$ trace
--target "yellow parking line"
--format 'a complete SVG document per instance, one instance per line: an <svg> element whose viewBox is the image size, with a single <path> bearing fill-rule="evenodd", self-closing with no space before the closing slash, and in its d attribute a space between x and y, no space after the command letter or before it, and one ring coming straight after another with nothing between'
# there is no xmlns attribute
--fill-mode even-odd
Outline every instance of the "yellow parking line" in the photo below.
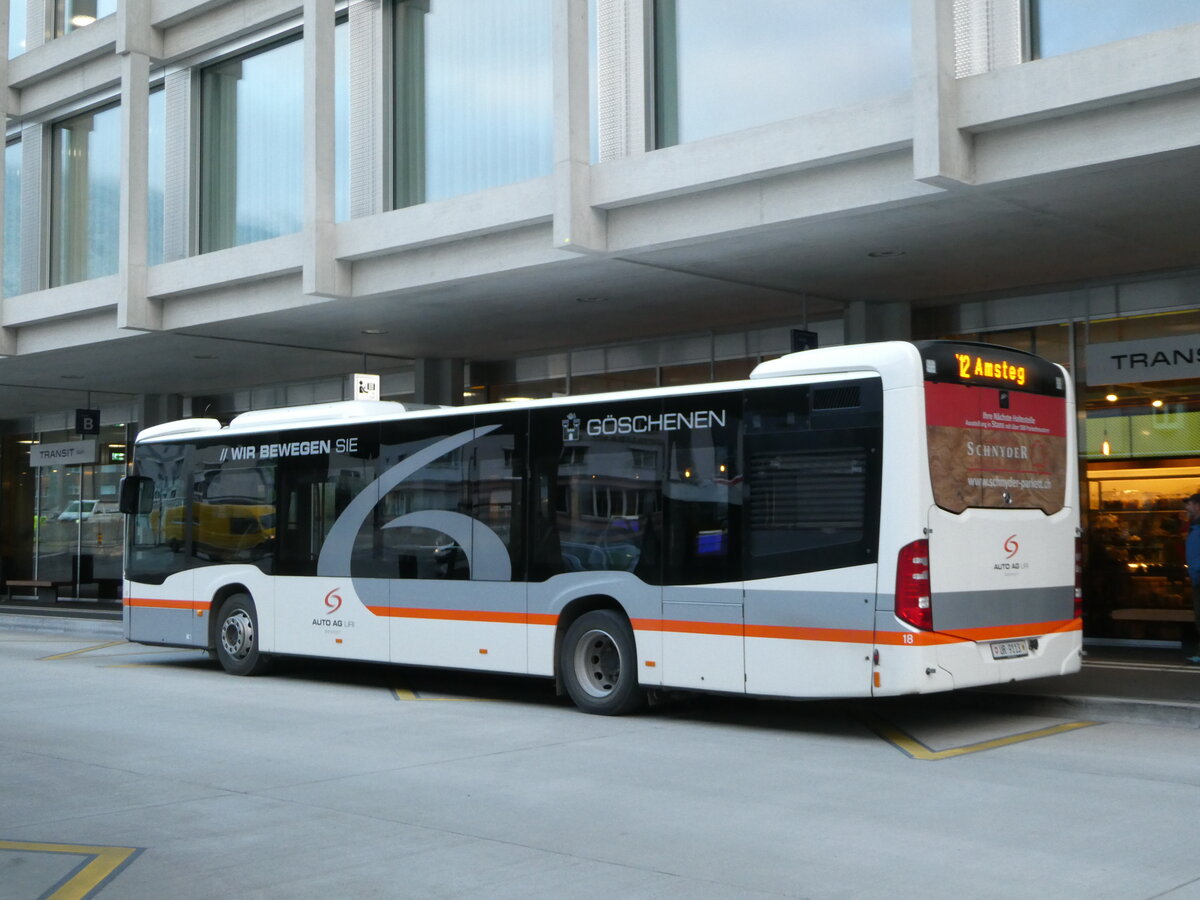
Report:
<svg viewBox="0 0 1200 900"><path fill-rule="evenodd" d="M40 658L41 661L50 661L62 659L103 649L121 645L128 642L124 640L118 640L87 647L63 653Z"/></svg>
<svg viewBox="0 0 1200 900"><path fill-rule="evenodd" d="M879 736L914 759L936 761L988 750L1093 726L1101 723L1087 721L1073 722L942 750L934 750L910 735L882 720L863 718L863 724Z"/></svg>
<svg viewBox="0 0 1200 900"><path fill-rule="evenodd" d="M77 855L92 857L82 867L71 873L60 883L51 888L52 893L42 895L47 900L85 900L109 881L140 852L142 848L21 842L0 840L0 851L6 850Z"/></svg>
<svg viewBox="0 0 1200 900"><path fill-rule="evenodd" d="M464 697L423 697L416 692L408 688L393 686L391 690L395 700L402 701L449 702L486 702L486 698Z"/></svg>

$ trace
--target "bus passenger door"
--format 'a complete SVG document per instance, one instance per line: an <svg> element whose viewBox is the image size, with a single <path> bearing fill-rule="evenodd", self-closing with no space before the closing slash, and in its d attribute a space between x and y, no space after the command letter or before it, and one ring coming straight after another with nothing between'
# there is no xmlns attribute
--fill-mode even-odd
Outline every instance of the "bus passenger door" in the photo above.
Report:
<svg viewBox="0 0 1200 900"><path fill-rule="evenodd" d="M742 581L740 572L742 479L738 455L738 435L742 402L740 391L673 399L665 402L663 421L670 425L664 487L665 546L662 627L663 684L722 692L745 692L745 672Z"/></svg>

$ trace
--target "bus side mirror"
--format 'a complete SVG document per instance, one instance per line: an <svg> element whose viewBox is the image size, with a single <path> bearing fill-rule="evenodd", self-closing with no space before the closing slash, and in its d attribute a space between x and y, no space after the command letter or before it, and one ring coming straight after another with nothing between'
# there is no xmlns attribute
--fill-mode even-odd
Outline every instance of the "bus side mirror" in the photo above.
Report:
<svg viewBox="0 0 1200 900"><path fill-rule="evenodd" d="M119 509L122 514L139 515L149 514L153 509L153 480L143 476L126 476L120 480Z"/></svg>

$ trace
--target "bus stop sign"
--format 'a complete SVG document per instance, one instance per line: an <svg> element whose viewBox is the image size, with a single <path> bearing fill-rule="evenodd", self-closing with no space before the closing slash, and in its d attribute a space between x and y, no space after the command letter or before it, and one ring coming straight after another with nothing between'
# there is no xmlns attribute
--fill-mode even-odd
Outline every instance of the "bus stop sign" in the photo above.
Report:
<svg viewBox="0 0 1200 900"><path fill-rule="evenodd" d="M75 412L75 429L76 433L82 436L98 436L100 432L100 411L89 409L77 409Z"/></svg>

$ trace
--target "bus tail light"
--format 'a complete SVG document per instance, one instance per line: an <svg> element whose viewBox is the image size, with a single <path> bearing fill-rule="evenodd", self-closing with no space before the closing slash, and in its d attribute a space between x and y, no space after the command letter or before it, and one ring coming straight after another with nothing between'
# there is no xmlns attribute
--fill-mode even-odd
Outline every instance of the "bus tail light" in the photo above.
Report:
<svg viewBox="0 0 1200 900"><path fill-rule="evenodd" d="M1083 591L1082 587L1083 577L1083 542L1081 537L1075 537L1075 568L1074 591L1074 602L1073 617L1079 620L1082 616Z"/></svg>
<svg viewBox="0 0 1200 900"><path fill-rule="evenodd" d="M915 627L925 630L932 630L932 613L928 540L921 539L906 545L899 553L896 578L895 603L895 613L902 620Z"/></svg>

